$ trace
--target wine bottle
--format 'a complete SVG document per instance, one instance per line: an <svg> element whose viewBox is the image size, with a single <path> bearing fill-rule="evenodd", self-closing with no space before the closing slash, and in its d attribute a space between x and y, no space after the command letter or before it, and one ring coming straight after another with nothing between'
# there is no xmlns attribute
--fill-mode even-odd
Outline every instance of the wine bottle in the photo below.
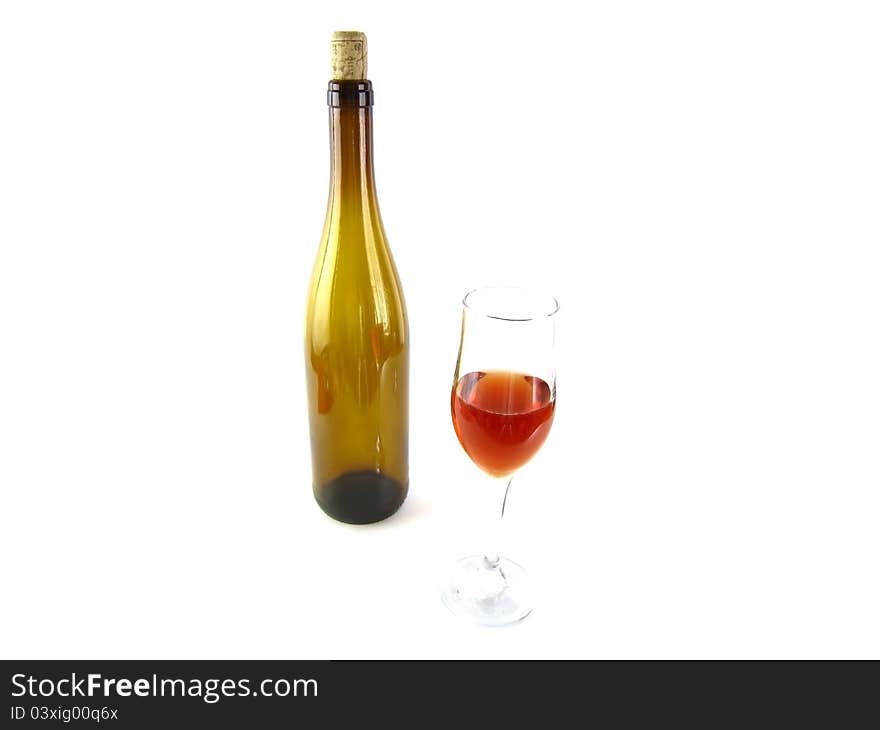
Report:
<svg viewBox="0 0 880 730"><path fill-rule="evenodd" d="M330 192L324 228L312 276L307 309L305 349L314 495L321 508L335 520L358 524L376 522L393 514L404 501L408 488L408 325L403 294L380 216L373 172L372 125L373 89L367 77L367 44L363 32L334 32L331 43L332 78L328 87L331 152Z"/></svg>

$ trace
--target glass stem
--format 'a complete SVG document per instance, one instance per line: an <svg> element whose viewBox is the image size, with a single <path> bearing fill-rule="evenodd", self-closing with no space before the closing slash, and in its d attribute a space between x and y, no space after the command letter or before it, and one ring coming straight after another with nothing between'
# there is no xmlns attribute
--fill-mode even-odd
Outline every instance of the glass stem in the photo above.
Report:
<svg viewBox="0 0 880 730"><path fill-rule="evenodd" d="M510 489L513 479L513 474L508 477L494 478L491 480L502 489L501 498L500 515L495 511L496 517L492 520L491 527L489 531L492 546L495 551L485 553L484 558L485 564L488 569L493 570L497 568L501 557L500 550L501 550L503 519ZM496 510L497 508L497 501L493 501Z"/></svg>

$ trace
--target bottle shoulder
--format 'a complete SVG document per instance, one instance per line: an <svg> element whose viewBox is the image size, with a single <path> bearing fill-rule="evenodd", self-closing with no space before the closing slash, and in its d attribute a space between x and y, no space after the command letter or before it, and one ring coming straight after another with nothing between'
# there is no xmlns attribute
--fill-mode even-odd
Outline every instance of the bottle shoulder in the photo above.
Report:
<svg viewBox="0 0 880 730"><path fill-rule="evenodd" d="M377 245L375 241L331 238L322 241L311 278L307 306L307 337L321 333L322 338L351 340L352 332L361 329L380 329L384 336L403 344L408 340L408 322L402 286L387 244Z"/></svg>

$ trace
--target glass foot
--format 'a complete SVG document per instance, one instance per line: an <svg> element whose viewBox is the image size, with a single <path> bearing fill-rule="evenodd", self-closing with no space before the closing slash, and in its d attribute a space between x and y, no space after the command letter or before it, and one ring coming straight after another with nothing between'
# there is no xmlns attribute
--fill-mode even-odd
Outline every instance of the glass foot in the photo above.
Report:
<svg viewBox="0 0 880 730"><path fill-rule="evenodd" d="M533 606L526 573L522 567L506 558L497 556L469 556L457 562L454 566L442 594L442 600L452 613L482 625L491 626L504 626L519 622L531 613Z"/></svg>

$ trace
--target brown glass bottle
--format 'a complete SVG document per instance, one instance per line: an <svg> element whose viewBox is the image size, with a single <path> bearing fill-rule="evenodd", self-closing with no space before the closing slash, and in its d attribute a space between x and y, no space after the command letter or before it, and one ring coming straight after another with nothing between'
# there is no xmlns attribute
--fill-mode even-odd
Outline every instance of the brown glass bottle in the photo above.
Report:
<svg viewBox="0 0 880 730"><path fill-rule="evenodd" d="M393 514L404 501L408 487L408 323L399 279L388 245L379 212L373 170L372 129L372 84L363 78L336 78L329 83L331 158L330 194L324 230L311 281L307 311L305 345L314 495L319 505L331 517L344 522L361 524L379 521ZM362 73L357 63L339 66L345 76L365 75L365 53ZM363 34L343 33L342 41L356 42Z"/></svg>

